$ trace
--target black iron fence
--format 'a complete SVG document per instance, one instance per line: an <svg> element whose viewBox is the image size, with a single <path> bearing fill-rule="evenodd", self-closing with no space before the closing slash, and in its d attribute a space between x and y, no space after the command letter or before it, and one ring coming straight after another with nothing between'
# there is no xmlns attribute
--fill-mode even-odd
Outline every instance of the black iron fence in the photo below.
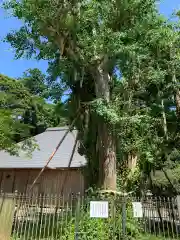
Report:
<svg viewBox="0 0 180 240"><path fill-rule="evenodd" d="M16 194L10 195L1 193L0 198L0 239L5 240L9 239L14 240L43 240L47 239L55 240L59 239L64 240L88 240L131 239L145 240L176 239L180 239L180 233L179 202L178 198L164 198L146 197L142 198L122 196L102 196L86 197L72 194L67 198L57 195L37 195L29 196L22 194ZM90 209L91 203L95 201L99 203L99 200L103 207L104 202L108 208L108 213L97 207L94 211L101 215L96 218L92 216L92 209Z"/></svg>

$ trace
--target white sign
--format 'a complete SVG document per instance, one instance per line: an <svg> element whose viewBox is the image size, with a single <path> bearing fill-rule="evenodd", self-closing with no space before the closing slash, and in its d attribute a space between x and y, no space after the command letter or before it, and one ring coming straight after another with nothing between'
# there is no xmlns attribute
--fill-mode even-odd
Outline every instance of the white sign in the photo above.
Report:
<svg viewBox="0 0 180 240"><path fill-rule="evenodd" d="M90 217L93 218L108 218L108 210L109 210L108 206L108 202L106 201L91 201L90 204Z"/></svg>
<svg viewBox="0 0 180 240"><path fill-rule="evenodd" d="M143 216L143 211L141 202L134 202L132 203L133 207L133 216L136 218L142 218Z"/></svg>

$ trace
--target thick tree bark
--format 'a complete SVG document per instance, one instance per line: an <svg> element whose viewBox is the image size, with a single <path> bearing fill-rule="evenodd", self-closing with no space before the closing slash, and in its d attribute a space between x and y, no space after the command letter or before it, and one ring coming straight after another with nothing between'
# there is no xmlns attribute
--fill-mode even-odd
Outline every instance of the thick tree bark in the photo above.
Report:
<svg viewBox="0 0 180 240"><path fill-rule="evenodd" d="M99 162L99 183L101 188L111 190L116 190L116 147L113 134L111 129L108 124L100 119L98 129L98 140ZM110 100L110 88L109 84L111 80L111 79L108 72L106 72L103 68L99 67L97 70L97 72L95 80L95 86L96 94L97 98L100 98L104 100L108 104Z"/></svg>
<svg viewBox="0 0 180 240"><path fill-rule="evenodd" d="M99 150L98 148L99 154L99 182L100 188L105 189L112 190L116 190L116 160L115 145L114 138L108 127L106 123L100 123L99 125L98 138L98 144Z"/></svg>

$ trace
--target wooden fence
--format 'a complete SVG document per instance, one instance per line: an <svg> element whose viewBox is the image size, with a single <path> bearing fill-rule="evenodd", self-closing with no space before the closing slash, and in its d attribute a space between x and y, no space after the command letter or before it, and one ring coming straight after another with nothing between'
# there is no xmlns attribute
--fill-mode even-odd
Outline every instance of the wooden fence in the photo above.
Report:
<svg viewBox="0 0 180 240"><path fill-rule="evenodd" d="M130 239L150 239L154 240L167 239L180 239L180 235L179 202L180 204L179 198L161 198L147 197L143 198L114 196L115 197L83 197L79 195L70 195L68 199L58 195L37 195L29 196L22 194L15 194L11 195L2 193L0 195L0 240L66 240L71 240L75 239L82 240L89 240ZM109 202L109 214L108 218L102 219L90 218L90 203L93 199L97 201L101 200ZM143 215L138 218L133 215L133 210L132 203L137 203L141 203Z"/></svg>

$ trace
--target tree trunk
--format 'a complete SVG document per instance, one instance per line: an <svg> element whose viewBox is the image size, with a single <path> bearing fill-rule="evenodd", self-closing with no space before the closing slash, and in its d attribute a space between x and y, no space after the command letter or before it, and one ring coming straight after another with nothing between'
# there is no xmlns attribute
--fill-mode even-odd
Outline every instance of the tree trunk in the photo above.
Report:
<svg viewBox="0 0 180 240"><path fill-rule="evenodd" d="M100 98L104 99L108 104L110 100L110 83L112 80L109 74L104 68L103 66L99 66L96 71L95 80L95 89L96 97L98 98Z"/></svg>
<svg viewBox="0 0 180 240"><path fill-rule="evenodd" d="M127 157L126 168L129 170L127 175L126 178L124 185L125 189L126 187L127 189L128 183L132 178L135 172L137 165L138 156L134 153L130 152L132 153L129 153Z"/></svg>
<svg viewBox="0 0 180 240"><path fill-rule="evenodd" d="M99 123L98 141L99 153L99 184L102 189L115 190L116 190L116 160L115 145L114 138L108 127L106 123Z"/></svg>
<svg viewBox="0 0 180 240"><path fill-rule="evenodd" d="M163 127L164 133L166 140L168 140L168 136L167 123L165 110L164 105L164 101L162 98L161 103L162 110L163 122Z"/></svg>
<svg viewBox="0 0 180 240"><path fill-rule="evenodd" d="M128 154L127 165L128 169L131 170L131 173L134 174L137 164L138 156L134 153L130 153Z"/></svg>
<svg viewBox="0 0 180 240"><path fill-rule="evenodd" d="M176 70L174 65L173 63L172 70L172 82L175 84L176 88L175 93L176 109L177 118L180 122L180 92L178 84L177 86L178 82L176 76ZM172 60L175 56L175 49L173 48L172 47L170 53L170 57Z"/></svg>
<svg viewBox="0 0 180 240"><path fill-rule="evenodd" d="M176 111L177 117L180 121L180 92L179 88L176 92L175 98L176 100Z"/></svg>
<svg viewBox="0 0 180 240"><path fill-rule="evenodd" d="M116 190L116 147L113 134L112 132L112 128L107 124L103 118L103 121L100 117L99 121L98 132L98 141L99 163L99 180L100 188L111 190ZM105 103L109 104L110 100L110 88L109 84L111 80L111 79L108 72L106 72L103 68L99 67L96 72L95 85L96 97L105 100Z"/></svg>

